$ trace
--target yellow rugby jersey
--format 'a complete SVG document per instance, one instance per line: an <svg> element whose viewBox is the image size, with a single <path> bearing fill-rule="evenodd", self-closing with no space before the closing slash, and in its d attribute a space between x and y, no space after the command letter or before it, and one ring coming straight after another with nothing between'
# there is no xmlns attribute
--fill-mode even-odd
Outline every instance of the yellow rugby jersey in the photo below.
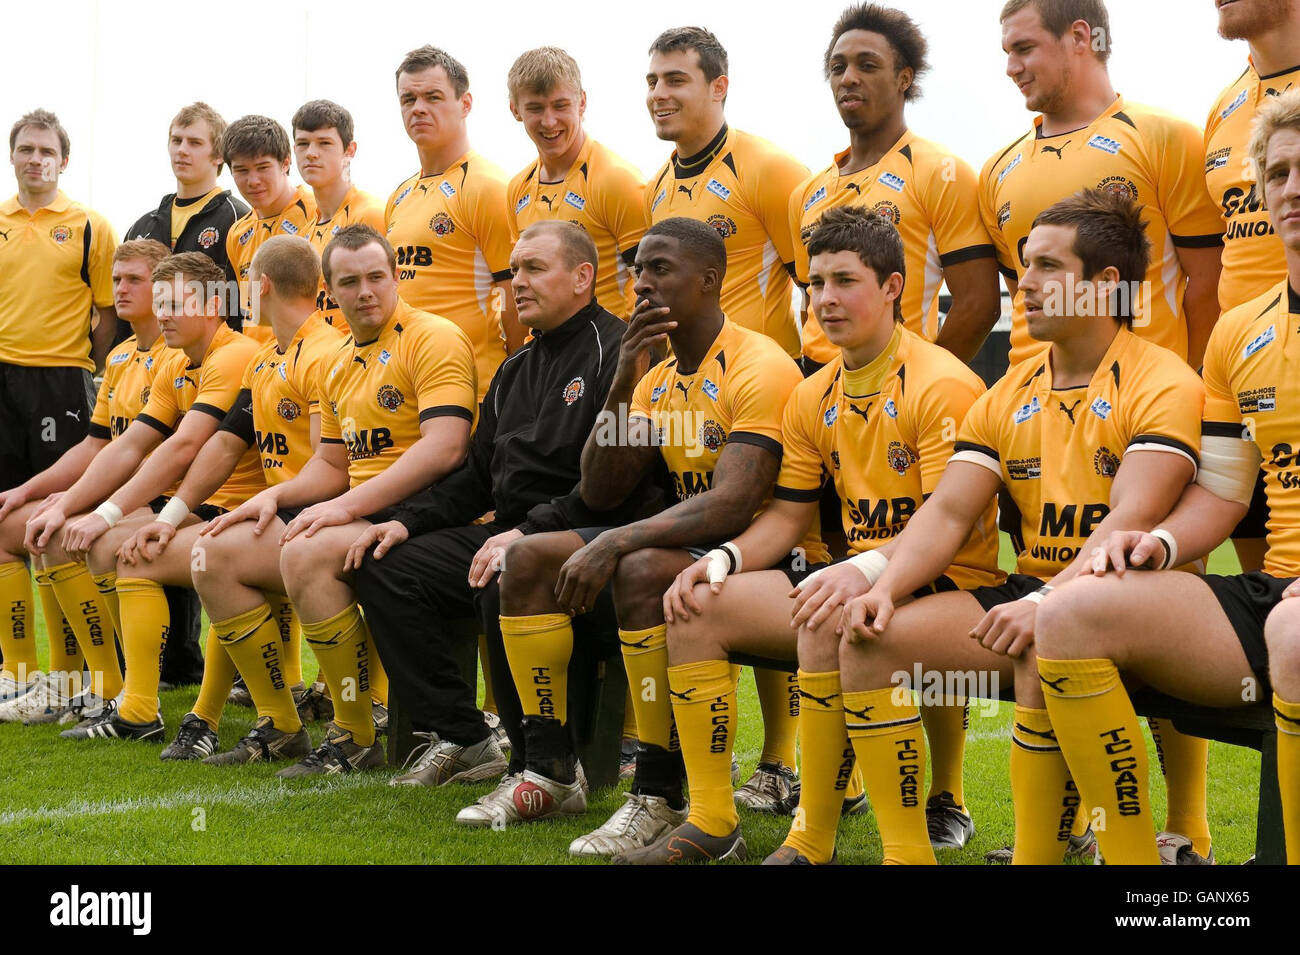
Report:
<svg viewBox="0 0 1300 955"><path fill-rule="evenodd" d="M796 188L790 197L789 214L792 232L800 238L795 244L795 273L799 283L809 283L808 242L818 219L829 209L844 206L866 208L891 221L898 228L903 243L906 273L901 305L905 327L933 342L939 333L938 297L945 267L976 258L995 256L995 251L979 213L978 182L972 167L945 148L908 131L873 165L847 176L839 172L850 151L839 152L831 165ZM828 341L811 311L803 330L803 355L823 364L839 356L839 349Z"/></svg>
<svg viewBox="0 0 1300 955"><path fill-rule="evenodd" d="M1187 330L1182 301L1186 280L1176 257L1176 247L1213 247L1222 243L1223 224L1203 184L1203 136L1194 126L1163 112L1119 98L1086 128L1048 138L1041 135L1042 116L1035 117L1034 128L985 164L980 177L980 211L997 250L999 266L1004 275L1018 282L1024 271L1023 248L1035 216L1052 204L1084 188L1095 187L1123 193L1144 205L1143 215L1151 245L1151 260L1145 280L1147 291L1135 320L1136 333L1186 358ZM1024 317L1023 295L1018 291L1013 303L1010 363L1016 365L1047 346L1029 336Z"/></svg>
<svg viewBox="0 0 1300 955"><path fill-rule="evenodd" d="M250 297L249 270L254 254L265 240L279 234L306 236L316 217L316 207L311 189L299 184L290 203L275 215L263 218L258 217L256 210L251 210L233 225L226 235L226 246L228 258L240 284L240 304L244 314L248 315ZM274 336L269 325L249 325L246 319L243 331L245 335L260 343L273 340Z"/></svg>
<svg viewBox="0 0 1300 955"><path fill-rule="evenodd" d="M322 366L321 388L321 442L347 445L351 487L381 473L421 437L420 423L431 418L450 414L474 422L478 405L473 347L461 330L448 320L413 308L400 300L396 312L377 337L361 344L349 336Z"/></svg>
<svg viewBox="0 0 1300 955"><path fill-rule="evenodd" d="M634 283L630 269L637 244L648 226L644 201L644 178L631 164L589 136L567 174L560 182L541 182L540 160L535 161L511 179L506 191L512 245L526 228L540 221L561 220L580 225L594 241L598 253L596 295L598 302L610 312L627 320L635 306Z"/></svg>
<svg viewBox="0 0 1300 955"><path fill-rule="evenodd" d="M169 248L174 249L177 241L192 218L201 212L212 199L225 191L219 186L215 186L209 192L201 196L188 199L173 199L171 210L170 237Z"/></svg>
<svg viewBox="0 0 1300 955"><path fill-rule="evenodd" d="M735 324L766 334L782 346L788 356L797 358L801 351L797 315L793 309L791 277L788 267L794 262L796 239L791 227L788 210L791 192L809 175L806 167L768 141L724 125L717 138L697 156L680 159L675 152L646 186L648 221L653 224L671 217L686 217L710 223L725 241L728 263L721 293L721 308Z"/></svg>
<svg viewBox="0 0 1300 955"><path fill-rule="evenodd" d="M999 474L1014 508L1000 516L1002 529L1007 531L1017 552L1017 571L1047 581L1069 565L1091 532L1108 515L1112 481L1126 453L1139 450L1161 450L1181 454L1198 465L1199 445L1198 431L1204 391L1196 374L1176 355L1122 328L1116 335L1088 385L1054 390L1050 363L1044 353L1015 366L974 404L960 429L954 459L977 463Z"/></svg>
<svg viewBox="0 0 1300 955"><path fill-rule="evenodd" d="M798 366L765 336L726 320L694 374L680 374L675 356L657 364L637 383L628 416L648 419L660 437L660 451L673 480L677 503L710 490L717 461L728 442L756 445L782 457L782 414L788 398L802 379ZM816 521L801 544L810 564L829 561Z"/></svg>
<svg viewBox="0 0 1300 955"><path fill-rule="evenodd" d="M360 191L354 184L346 194L342 203L332 217L323 221L316 217L309 227L306 237L319 256L323 254L325 247L342 229L352 225L362 223L370 226L382 235L386 232L384 204L376 196ZM329 295L322 276L321 288L317 298L317 307L326 323L337 327L346 334L346 323L339 311L339 306Z"/></svg>
<svg viewBox="0 0 1300 955"><path fill-rule="evenodd" d="M955 356L899 325L883 353L862 369L844 370L841 354L797 386L785 409L782 430L785 451L774 497L816 503L829 477L842 501L842 522L852 555L878 548L896 537L937 485L953 449L956 427L984 388L982 381ZM992 502L945 574L962 589L1001 583L994 507Z"/></svg>
<svg viewBox="0 0 1300 955"><path fill-rule="evenodd" d="M1264 294L1223 314L1210 335L1203 371L1206 396L1202 434L1253 440L1260 452L1268 510L1264 573L1281 578L1300 576L1300 429L1295 424L1300 408L1300 296L1283 280Z"/></svg>
<svg viewBox="0 0 1300 955"><path fill-rule="evenodd" d="M302 325L284 352L274 340L261 347L246 367L241 385L249 397L255 443L266 485L273 486L295 477L313 454L310 431L310 416L319 413L319 386L324 367L337 353L342 342L342 336L317 311Z"/></svg>
<svg viewBox="0 0 1300 955"><path fill-rule="evenodd" d="M113 349L106 362L104 374L92 413L89 434L93 437L110 440L120 437L148 402L156 371L167 355L172 354L160 333L151 348L141 348L134 334Z"/></svg>
<svg viewBox="0 0 1300 955"><path fill-rule="evenodd" d="M173 348L158 365L148 401L136 418L170 437L184 415L192 411L209 414L221 422L237 399L246 367L258 348L258 343L222 324L218 328L200 364L192 365L184 352ZM241 458L232 474L206 502L191 502L191 508L203 503L226 509L236 507L265 487L260 462L255 448L251 446Z"/></svg>
<svg viewBox="0 0 1300 955"><path fill-rule="evenodd" d="M449 319L461 328L474 348L480 402L506 353L501 323L501 303L493 297L492 283L510 279L511 227L505 196L506 179L501 169L472 150L450 164L442 174L429 176L414 175L401 184L388 201L385 213L388 239L397 253L401 297L412 306Z"/></svg>
<svg viewBox="0 0 1300 955"><path fill-rule="evenodd" d="M91 307L105 308L113 305L112 258L118 238L104 216L70 199L60 190L51 204L30 214L15 196L0 205L0 362L37 367L69 366L95 370L90 355Z"/></svg>
<svg viewBox="0 0 1300 955"><path fill-rule="evenodd" d="M1260 78L1252 65L1222 93L1208 115L1205 132L1205 181L1212 200L1217 204L1225 232L1221 274L1218 290L1220 311L1226 311L1267 292L1287 275L1283 246L1269 220L1263 189L1257 183L1247 151L1253 121L1260 105L1267 99L1300 84L1300 66L1285 72Z"/></svg>

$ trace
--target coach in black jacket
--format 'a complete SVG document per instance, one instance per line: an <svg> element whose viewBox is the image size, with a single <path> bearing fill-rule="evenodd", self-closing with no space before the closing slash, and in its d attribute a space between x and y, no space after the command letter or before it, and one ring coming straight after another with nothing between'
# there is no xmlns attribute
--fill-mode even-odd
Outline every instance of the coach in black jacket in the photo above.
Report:
<svg viewBox="0 0 1300 955"><path fill-rule="evenodd" d="M533 329L533 338L500 366L485 396L466 462L439 484L397 507L394 520L371 527L359 538L348 555L364 612L394 691L408 711L415 731L433 736L427 752L397 784L439 785L457 779L469 781L500 776L506 761L450 651L450 622L474 615L488 636L495 694L502 719L518 754L524 749L519 734L520 707L499 634L496 570L500 552L519 534L620 522L624 514L593 515L576 492L582 448L602 407L614 372L625 324L596 303L593 296L597 250L585 231L570 223L549 220L526 229L511 254L512 284L521 323ZM495 512L490 524L472 523L488 512Z"/></svg>

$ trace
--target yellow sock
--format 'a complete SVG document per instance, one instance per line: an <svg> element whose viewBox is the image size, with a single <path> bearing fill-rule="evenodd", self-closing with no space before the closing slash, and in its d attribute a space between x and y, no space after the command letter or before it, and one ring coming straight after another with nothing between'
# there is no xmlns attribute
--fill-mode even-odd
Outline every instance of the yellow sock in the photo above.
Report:
<svg viewBox="0 0 1300 955"><path fill-rule="evenodd" d="M3 657L3 670L25 684L39 668L35 643L34 606L32 602L31 578L26 564L20 561L0 564L0 605L7 615L7 621L0 631L0 653Z"/></svg>
<svg viewBox="0 0 1300 955"><path fill-rule="evenodd" d="M1106 659L1051 660L1038 656L1038 667L1053 728L1085 805L1100 810L1097 838L1107 864L1159 864L1148 790L1148 759L1140 724L1114 665Z"/></svg>
<svg viewBox="0 0 1300 955"><path fill-rule="evenodd" d="M911 693L899 693L895 700L895 687L842 694L846 726L872 804L881 836L885 864L937 864L929 839L923 801L921 796L926 760L926 747L919 712Z"/></svg>
<svg viewBox="0 0 1300 955"><path fill-rule="evenodd" d="M1277 733L1277 763L1283 814L1287 861L1287 865L1300 865L1300 703L1287 701L1274 693L1273 703Z"/></svg>
<svg viewBox="0 0 1300 955"><path fill-rule="evenodd" d="M572 654L574 638L571 618L564 612L523 616L501 616L499 620L506 654L524 715L556 719L562 724L567 724L567 669Z"/></svg>
<svg viewBox="0 0 1300 955"><path fill-rule="evenodd" d="M485 712L498 713L492 680L491 668L489 662L486 635L479 634L478 641L480 667L484 684L484 696L481 709Z"/></svg>
<svg viewBox="0 0 1300 955"><path fill-rule="evenodd" d="M1078 799L1072 788L1069 771L1053 730L1047 710L1027 708L1017 704L1015 708L1010 759L1010 778L1015 827L1013 865L1058 865L1062 863L1071 828L1079 814Z"/></svg>
<svg viewBox="0 0 1300 955"><path fill-rule="evenodd" d="M90 671L90 689L103 699L114 699L122 688L123 680L117 653L113 623L111 617L102 609L103 599L97 586L84 563L70 562L49 568L46 572L60 607L71 611L71 615L64 614L75 634Z"/></svg>
<svg viewBox="0 0 1300 955"><path fill-rule="evenodd" d="M969 723L969 702L963 698L954 698L941 705L923 705L920 712L926 732L931 771L929 795L934 796L944 792L949 792L959 807L964 807L963 765L966 734Z"/></svg>
<svg viewBox="0 0 1300 955"><path fill-rule="evenodd" d="M634 740L638 739L634 704L630 684L626 695L622 738L627 739Z"/></svg>
<svg viewBox="0 0 1300 955"><path fill-rule="evenodd" d="M690 808L688 820L710 835L725 836L734 831L739 822L733 798L730 768L737 723L736 685L728 661L708 660L668 668L668 679L672 694L672 704L688 779Z"/></svg>
<svg viewBox="0 0 1300 955"><path fill-rule="evenodd" d="M159 708L158 689L162 653L170 633L169 609L162 584L142 578L119 578L116 586L124 630L122 637L126 662L125 695L119 711L122 719L135 723L149 723L157 719Z"/></svg>
<svg viewBox="0 0 1300 955"><path fill-rule="evenodd" d="M784 844L793 847L815 864L829 863L833 856L841 811L855 768L854 750L848 739L839 671L811 672L800 670L797 675L801 694L798 724L802 758L800 802Z"/></svg>
<svg viewBox="0 0 1300 955"><path fill-rule="evenodd" d="M285 682L291 687L303 681L301 657L301 625L291 601L278 595L268 597L268 604L271 608L276 620L282 643L281 660Z"/></svg>
<svg viewBox="0 0 1300 955"><path fill-rule="evenodd" d="M666 643L666 624L636 632L619 629L619 636L637 721L639 738L643 743L660 747L666 750L677 748L677 743L667 674L668 658Z"/></svg>
<svg viewBox="0 0 1300 955"><path fill-rule="evenodd" d="M379 655L378 648L363 615L362 626L366 642L370 649L370 655L369 659L370 671L369 677L371 698L372 702L387 708L389 700L389 680Z"/></svg>
<svg viewBox="0 0 1300 955"><path fill-rule="evenodd" d="M1171 721L1148 718L1167 792L1167 810L1165 831L1181 834L1191 839L1196 853L1208 858L1211 845L1207 811L1208 759L1209 741L1179 732Z"/></svg>
<svg viewBox="0 0 1300 955"><path fill-rule="evenodd" d="M204 671L199 693L191 712L203 719L210 729L216 731L228 696L233 685L237 671L234 663L220 642L215 627L210 626L206 638L204 654Z"/></svg>
<svg viewBox="0 0 1300 955"><path fill-rule="evenodd" d="M63 612L53 588L49 572L42 571L35 574L35 578L49 645L48 673L62 675L61 691L68 694L79 692L82 688L82 673L84 666L84 657L78 644L76 635Z"/></svg>
<svg viewBox="0 0 1300 955"><path fill-rule="evenodd" d="M759 761L796 768L796 742L798 737L800 704L798 675L783 671L757 667L753 670L764 727L764 742Z"/></svg>
<svg viewBox="0 0 1300 955"><path fill-rule="evenodd" d="M115 572L111 571L103 574L92 574L91 577L97 588L103 601L103 605L111 620L115 631L120 636L122 631L118 597L116 590L117 576Z"/></svg>
<svg viewBox="0 0 1300 955"><path fill-rule="evenodd" d="M264 603L252 610L222 621L213 621L220 643L243 677L259 717L270 717L277 730L294 734L302 727L283 667L283 644L279 620L268 604Z"/></svg>
<svg viewBox="0 0 1300 955"><path fill-rule="evenodd" d="M320 622L302 622L303 637L314 651L331 692L335 715L334 723L341 729L352 734L353 742L364 747L374 744L374 726L371 708L371 681L372 665L377 659L357 604L353 602L349 607L332 617Z"/></svg>

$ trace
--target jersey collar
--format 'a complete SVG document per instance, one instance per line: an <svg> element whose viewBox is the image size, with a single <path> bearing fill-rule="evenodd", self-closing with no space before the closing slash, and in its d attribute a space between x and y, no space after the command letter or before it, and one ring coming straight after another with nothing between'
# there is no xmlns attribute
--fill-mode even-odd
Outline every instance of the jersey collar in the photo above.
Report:
<svg viewBox="0 0 1300 955"><path fill-rule="evenodd" d="M546 332L534 330L532 334L534 339L541 343L545 347L560 347L581 331L588 321L594 317L601 308L594 297L591 302L581 308L562 324Z"/></svg>
<svg viewBox="0 0 1300 955"><path fill-rule="evenodd" d="M670 158L674 173L674 178L693 178L703 173L717 156L721 154L728 137L729 127L725 120L720 130L704 148L690 157L680 158L675 150Z"/></svg>
<svg viewBox="0 0 1300 955"><path fill-rule="evenodd" d="M883 350L865 366L851 370L843 367L841 379L845 397L858 398L868 397L879 392L883 383L902 356L904 339L902 323L896 323L891 337Z"/></svg>
<svg viewBox="0 0 1300 955"><path fill-rule="evenodd" d="M316 310L307 318L295 333L285 351L280 351L278 343L274 346L275 353L280 356L287 354L292 348L324 323L321 310Z"/></svg>
<svg viewBox="0 0 1300 955"><path fill-rule="evenodd" d="M1048 140L1055 139L1061 136L1074 135L1092 129L1107 119L1122 111L1125 105L1124 98L1121 94L1117 94L1115 100L1100 114L1094 120L1083 127L1049 136L1045 135L1042 131L1044 117L1040 114L1034 117L1034 140Z"/></svg>
<svg viewBox="0 0 1300 955"><path fill-rule="evenodd" d="M1088 383L1089 392L1109 378L1119 385L1119 361L1137 337L1132 331L1124 327L1120 327L1097 366ZM1044 372L1039 377L1039 388L1042 393L1051 392L1054 382L1054 372L1051 365L1050 346L1043 352Z"/></svg>
<svg viewBox="0 0 1300 955"><path fill-rule="evenodd" d="M877 168L889 157L910 145L915 136L909 126L903 133L896 142L887 149L876 163L850 174L840 173L841 163L851 153L851 146L835 154L833 165L839 180L852 179L868 173Z"/></svg>
<svg viewBox="0 0 1300 955"><path fill-rule="evenodd" d="M540 156L537 161L535 174L533 178L533 193L539 193L543 186L556 186L566 182L571 175L585 164L589 163L593 143L593 139L589 133L585 135L584 142L573 162L561 180L545 182L541 181L542 167Z"/></svg>
<svg viewBox="0 0 1300 955"><path fill-rule="evenodd" d="M71 206L71 201L61 189L56 191L55 198L47 205L36 211L32 216L43 211L59 214L64 212ZM10 215L26 209L21 204L17 193L0 207L0 214Z"/></svg>

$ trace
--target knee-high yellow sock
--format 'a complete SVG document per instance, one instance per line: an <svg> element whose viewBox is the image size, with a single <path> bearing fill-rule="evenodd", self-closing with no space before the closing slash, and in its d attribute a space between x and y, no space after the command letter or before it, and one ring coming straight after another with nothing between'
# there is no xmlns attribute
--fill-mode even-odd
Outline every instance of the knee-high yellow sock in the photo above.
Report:
<svg viewBox="0 0 1300 955"><path fill-rule="evenodd" d="M493 687L491 669L488 657L487 641L485 635L480 634L478 638L479 658L484 687L484 696L482 706L483 712L498 713Z"/></svg>
<svg viewBox="0 0 1300 955"><path fill-rule="evenodd" d="M234 662L221 644L215 626L210 626L205 641L203 676L198 696L191 712L203 719L210 729L216 731L237 672Z"/></svg>
<svg viewBox="0 0 1300 955"><path fill-rule="evenodd" d="M783 765L795 770L797 765L796 748L799 726L800 701L798 675L784 671L756 667L753 672L764 726L764 742L759 762Z"/></svg>
<svg viewBox="0 0 1300 955"><path fill-rule="evenodd" d="M556 719L562 724L567 724L567 670L573 648L574 637L571 618L564 612L523 616L500 616L500 625L506 654L524 715Z"/></svg>
<svg viewBox="0 0 1300 955"><path fill-rule="evenodd" d="M643 743L667 749L677 749L678 741L676 737L667 671L668 661L666 642L666 624L649 629L632 631L620 629L619 636L637 721L639 737Z"/></svg>
<svg viewBox="0 0 1300 955"><path fill-rule="evenodd" d="M363 615L362 624L365 640L370 649L369 663L370 667L370 690L372 702L387 708L389 701L389 679L379 654L378 647Z"/></svg>
<svg viewBox="0 0 1300 955"><path fill-rule="evenodd" d="M268 603L276 619L282 643L281 661L285 680L290 688L303 681L301 657L301 626L291 601L278 595L268 597Z"/></svg>
<svg viewBox="0 0 1300 955"><path fill-rule="evenodd" d="M634 704L630 684L626 695L622 736L625 739L635 740L638 739Z"/></svg>
<svg viewBox="0 0 1300 955"><path fill-rule="evenodd" d="M319 622L302 622L303 637L315 653L330 690L335 712L334 722L339 728L352 734L353 742L364 747L374 744L374 726L371 708L371 673L377 657L357 604L353 603L335 616Z"/></svg>
<svg viewBox="0 0 1300 955"><path fill-rule="evenodd" d="M243 677L259 717L270 717L277 729L292 734L302 728L282 662L283 641L279 621L266 603L230 619L212 622L222 646Z"/></svg>
<svg viewBox="0 0 1300 955"><path fill-rule="evenodd" d="M125 695L119 711L122 719L135 723L147 723L156 720L159 708L158 689L162 653L170 633L170 614L163 586L155 581L138 578L118 578L117 585L121 617L123 624L123 647L126 660Z"/></svg>
<svg viewBox="0 0 1300 955"><path fill-rule="evenodd" d="M736 684L732 677L730 664L726 661L710 660L668 667L668 680L672 695L672 704L688 779L690 807L689 821L710 835L728 836L739 823L733 798L730 769L737 722Z"/></svg>
<svg viewBox="0 0 1300 955"><path fill-rule="evenodd" d="M950 793L958 806L964 807L963 765L966 736L969 723L969 702L963 698L954 698L941 705L923 705L920 712L926 732L931 770L929 793L932 797L944 792Z"/></svg>
<svg viewBox="0 0 1300 955"><path fill-rule="evenodd" d="M1051 723L1085 805L1101 809L1104 821L1096 835L1107 864L1159 864L1148 791L1148 759L1140 724L1114 665L1106 659L1054 660L1038 656L1038 666Z"/></svg>
<svg viewBox="0 0 1300 955"><path fill-rule="evenodd" d="M1010 759L1010 777L1015 826L1013 865L1058 865L1062 863L1071 828L1078 815L1078 796L1073 792L1068 768L1053 730L1047 710L1027 708L1017 704L1015 708Z"/></svg>
<svg viewBox="0 0 1300 955"><path fill-rule="evenodd" d="M90 671L90 689L105 700L115 698L122 688L122 675L117 653L112 619L103 608L103 599L85 564L71 562L48 568L46 572L60 607L65 609L64 615L74 632Z"/></svg>
<svg viewBox="0 0 1300 955"><path fill-rule="evenodd" d="M815 864L829 863L833 856L841 811L855 768L854 750L848 739L839 671L811 672L800 670L797 675L801 695L798 722L802 761L800 802L784 844L793 847Z"/></svg>
<svg viewBox="0 0 1300 955"><path fill-rule="evenodd" d="M34 574L49 644L49 656L48 673L53 674L62 674L61 691L68 694L79 692L82 687L81 677L84 666L84 657L78 644L76 635L61 607L53 588L49 571L42 571Z"/></svg>
<svg viewBox="0 0 1300 955"><path fill-rule="evenodd" d="M3 669L20 682L27 682L39 668L35 640L35 618L30 575L26 564L20 561L0 564L0 606L6 614L4 625L0 627L0 653L3 657Z"/></svg>
<svg viewBox="0 0 1300 955"><path fill-rule="evenodd" d="M846 726L876 817L881 836L885 864L937 864L929 839L922 796L922 789L926 760L926 749L919 711L910 693L896 695L895 687L874 690L850 692L843 695Z"/></svg>
<svg viewBox="0 0 1300 955"><path fill-rule="evenodd" d="M1280 792L1282 804L1287 861L1287 865L1300 865L1300 702L1286 701L1274 692L1273 703L1277 733L1277 758Z"/></svg>
<svg viewBox="0 0 1300 955"><path fill-rule="evenodd" d="M1207 808L1208 763L1209 741L1179 732L1170 721L1148 718L1167 792L1167 810L1165 830L1191 838L1196 853L1208 858L1211 845Z"/></svg>
<svg viewBox="0 0 1300 955"><path fill-rule="evenodd" d="M118 596L116 590L117 576L114 570L103 574L92 574L91 577L95 584L103 601L102 605L110 617L115 631L120 638L122 630Z"/></svg>

